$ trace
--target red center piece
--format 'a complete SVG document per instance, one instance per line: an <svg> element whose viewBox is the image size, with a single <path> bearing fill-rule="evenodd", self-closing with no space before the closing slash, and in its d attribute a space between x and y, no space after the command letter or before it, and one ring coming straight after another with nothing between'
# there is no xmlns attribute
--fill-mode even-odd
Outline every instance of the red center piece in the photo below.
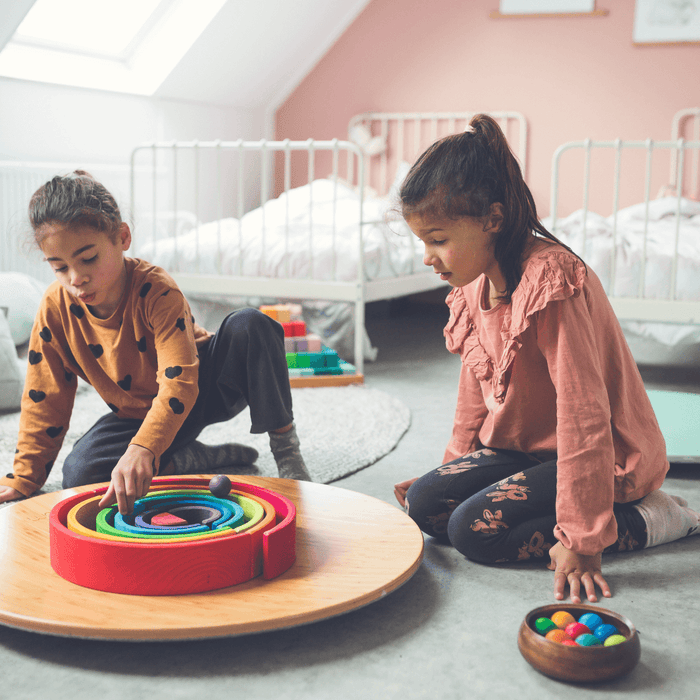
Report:
<svg viewBox="0 0 700 700"><path fill-rule="evenodd" d="M150 522L153 525L161 527L170 527L188 525L188 522L184 519L170 513L161 513L153 516Z"/></svg>

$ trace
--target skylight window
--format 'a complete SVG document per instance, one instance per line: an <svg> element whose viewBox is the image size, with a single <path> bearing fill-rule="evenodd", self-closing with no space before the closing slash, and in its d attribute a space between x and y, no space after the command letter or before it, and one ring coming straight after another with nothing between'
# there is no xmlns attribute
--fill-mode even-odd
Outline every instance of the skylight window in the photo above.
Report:
<svg viewBox="0 0 700 700"><path fill-rule="evenodd" d="M224 4L225 0L37 0L0 55L0 76L146 95L152 95Z"/></svg>
<svg viewBox="0 0 700 700"><path fill-rule="evenodd" d="M92 0L37 0L15 33L13 40L17 43L61 49L65 51L121 58L138 33L142 29L162 0L121 0L117 3L96 2Z"/></svg>

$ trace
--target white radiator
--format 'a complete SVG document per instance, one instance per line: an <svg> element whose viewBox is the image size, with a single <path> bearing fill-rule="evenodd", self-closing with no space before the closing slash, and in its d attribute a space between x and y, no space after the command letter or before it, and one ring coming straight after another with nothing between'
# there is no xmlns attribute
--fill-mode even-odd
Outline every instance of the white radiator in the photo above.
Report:
<svg viewBox="0 0 700 700"><path fill-rule="evenodd" d="M0 272L12 271L25 273L47 284L54 280L53 273L34 243L27 213L30 198L39 187L56 175L64 175L76 169L86 170L105 185L115 197L122 208L122 217L128 222L131 215L128 211L129 193L129 166L125 164L82 164L38 162L0 161Z"/></svg>

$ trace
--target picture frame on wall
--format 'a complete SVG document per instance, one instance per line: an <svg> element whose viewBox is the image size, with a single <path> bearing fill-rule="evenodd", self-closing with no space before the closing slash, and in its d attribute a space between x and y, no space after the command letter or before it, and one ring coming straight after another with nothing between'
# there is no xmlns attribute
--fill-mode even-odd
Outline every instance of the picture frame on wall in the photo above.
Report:
<svg viewBox="0 0 700 700"><path fill-rule="evenodd" d="M659 44L692 43L700 42L700 2L696 0L636 0L634 21L633 40L634 44Z"/></svg>
<svg viewBox="0 0 700 700"><path fill-rule="evenodd" d="M593 13L595 9L595 0L500 0L499 13L503 15L542 14Z"/></svg>

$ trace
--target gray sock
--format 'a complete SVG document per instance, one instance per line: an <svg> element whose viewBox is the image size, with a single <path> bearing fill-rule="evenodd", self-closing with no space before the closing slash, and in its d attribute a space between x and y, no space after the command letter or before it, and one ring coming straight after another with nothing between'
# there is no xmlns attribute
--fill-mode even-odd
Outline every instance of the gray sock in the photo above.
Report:
<svg viewBox="0 0 700 700"><path fill-rule="evenodd" d="M305 481L313 481L313 480L306 467L300 451L300 443L297 435L295 426L293 424L291 429L284 433L269 432L270 446L277 465L280 477Z"/></svg>
<svg viewBox="0 0 700 700"><path fill-rule="evenodd" d="M254 448L236 443L231 443L219 445L208 445L194 440L192 443L174 453L171 458L174 466L174 474L189 474L214 472L220 469L236 465L252 465L256 460L259 454Z"/></svg>

